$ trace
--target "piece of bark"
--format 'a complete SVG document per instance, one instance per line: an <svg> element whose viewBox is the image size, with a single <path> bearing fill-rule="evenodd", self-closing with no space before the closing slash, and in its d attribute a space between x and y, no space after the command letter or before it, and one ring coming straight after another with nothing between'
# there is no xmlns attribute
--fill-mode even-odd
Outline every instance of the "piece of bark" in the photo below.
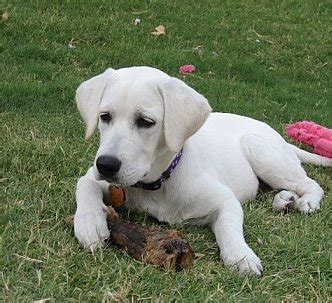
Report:
<svg viewBox="0 0 332 303"><path fill-rule="evenodd" d="M180 232L172 230L167 230L156 227L147 227L121 219L111 206L108 208L107 219L108 227L110 230L110 234L109 243L113 244L120 248L125 250L131 257L144 263L152 264L160 267L178 270L191 266L193 263L195 255L193 250L187 241L183 239ZM66 222L73 227L74 223L74 216L66 217Z"/></svg>
<svg viewBox="0 0 332 303"><path fill-rule="evenodd" d="M126 204L127 202L127 196L125 191L123 187L111 185L108 189L108 195L110 202L113 207L121 207L121 206Z"/></svg>

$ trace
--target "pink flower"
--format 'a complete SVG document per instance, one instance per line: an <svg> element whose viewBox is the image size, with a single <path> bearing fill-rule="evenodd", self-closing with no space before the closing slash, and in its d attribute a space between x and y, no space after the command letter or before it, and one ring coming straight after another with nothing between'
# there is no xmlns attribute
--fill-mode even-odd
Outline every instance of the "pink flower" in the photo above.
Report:
<svg viewBox="0 0 332 303"><path fill-rule="evenodd" d="M196 71L196 67L194 65L188 64L190 65L184 65L179 68L179 72L182 73L191 73Z"/></svg>

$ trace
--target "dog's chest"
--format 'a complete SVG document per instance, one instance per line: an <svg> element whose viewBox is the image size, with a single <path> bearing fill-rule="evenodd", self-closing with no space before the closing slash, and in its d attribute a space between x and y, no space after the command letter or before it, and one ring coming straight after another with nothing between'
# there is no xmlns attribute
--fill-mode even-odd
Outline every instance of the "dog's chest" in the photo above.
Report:
<svg viewBox="0 0 332 303"><path fill-rule="evenodd" d="M156 218L160 221L165 222L172 224L179 223L183 221L181 209L181 203L174 202L178 199L170 199L169 195L162 189L157 191L149 191L138 189L130 189L128 192L128 199L129 207L135 211L140 212L145 212Z"/></svg>

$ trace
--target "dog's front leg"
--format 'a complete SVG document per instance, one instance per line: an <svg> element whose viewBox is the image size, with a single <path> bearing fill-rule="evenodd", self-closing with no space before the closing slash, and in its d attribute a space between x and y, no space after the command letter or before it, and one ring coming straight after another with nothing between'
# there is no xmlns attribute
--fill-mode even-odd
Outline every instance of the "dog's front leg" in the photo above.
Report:
<svg viewBox="0 0 332 303"><path fill-rule="evenodd" d="M243 211L240 203L229 188L223 188L220 192L218 209L212 223L212 228L215 234L219 247L220 247L221 257L225 265L235 266L240 273L252 273L260 275L263 269L260 260L245 241L243 233Z"/></svg>
<svg viewBox="0 0 332 303"><path fill-rule="evenodd" d="M107 225L106 218L106 212L107 208L103 201L103 195L107 193L108 185L105 181L97 181L94 176L93 170L91 167L85 176L80 178L77 183L76 194L77 208L74 219L74 229L75 235L80 245L93 251L97 248L105 245L105 241L110 235Z"/></svg>

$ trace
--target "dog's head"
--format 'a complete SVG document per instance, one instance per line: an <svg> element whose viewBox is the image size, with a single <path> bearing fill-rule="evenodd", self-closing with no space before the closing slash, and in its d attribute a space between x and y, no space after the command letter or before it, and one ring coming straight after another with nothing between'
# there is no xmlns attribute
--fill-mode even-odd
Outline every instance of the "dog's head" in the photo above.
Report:
<svg viewBox="0 0 332 303"><path fill-rule="evenodd" d="M185 141L201 127L209 115L211 109L206 99L179 79L173 78L156 69L147 67L133 67L116 70L108 69L103 73L84 82L78 88L76 94L76 100L79 112L86 124L86 138L90 137L98 125L100 133L100 145L95 160L94 168L96 177L126 186L132 185L139 181L145 181L153 166L165 155L178 152L182 147Z"/></svg>

